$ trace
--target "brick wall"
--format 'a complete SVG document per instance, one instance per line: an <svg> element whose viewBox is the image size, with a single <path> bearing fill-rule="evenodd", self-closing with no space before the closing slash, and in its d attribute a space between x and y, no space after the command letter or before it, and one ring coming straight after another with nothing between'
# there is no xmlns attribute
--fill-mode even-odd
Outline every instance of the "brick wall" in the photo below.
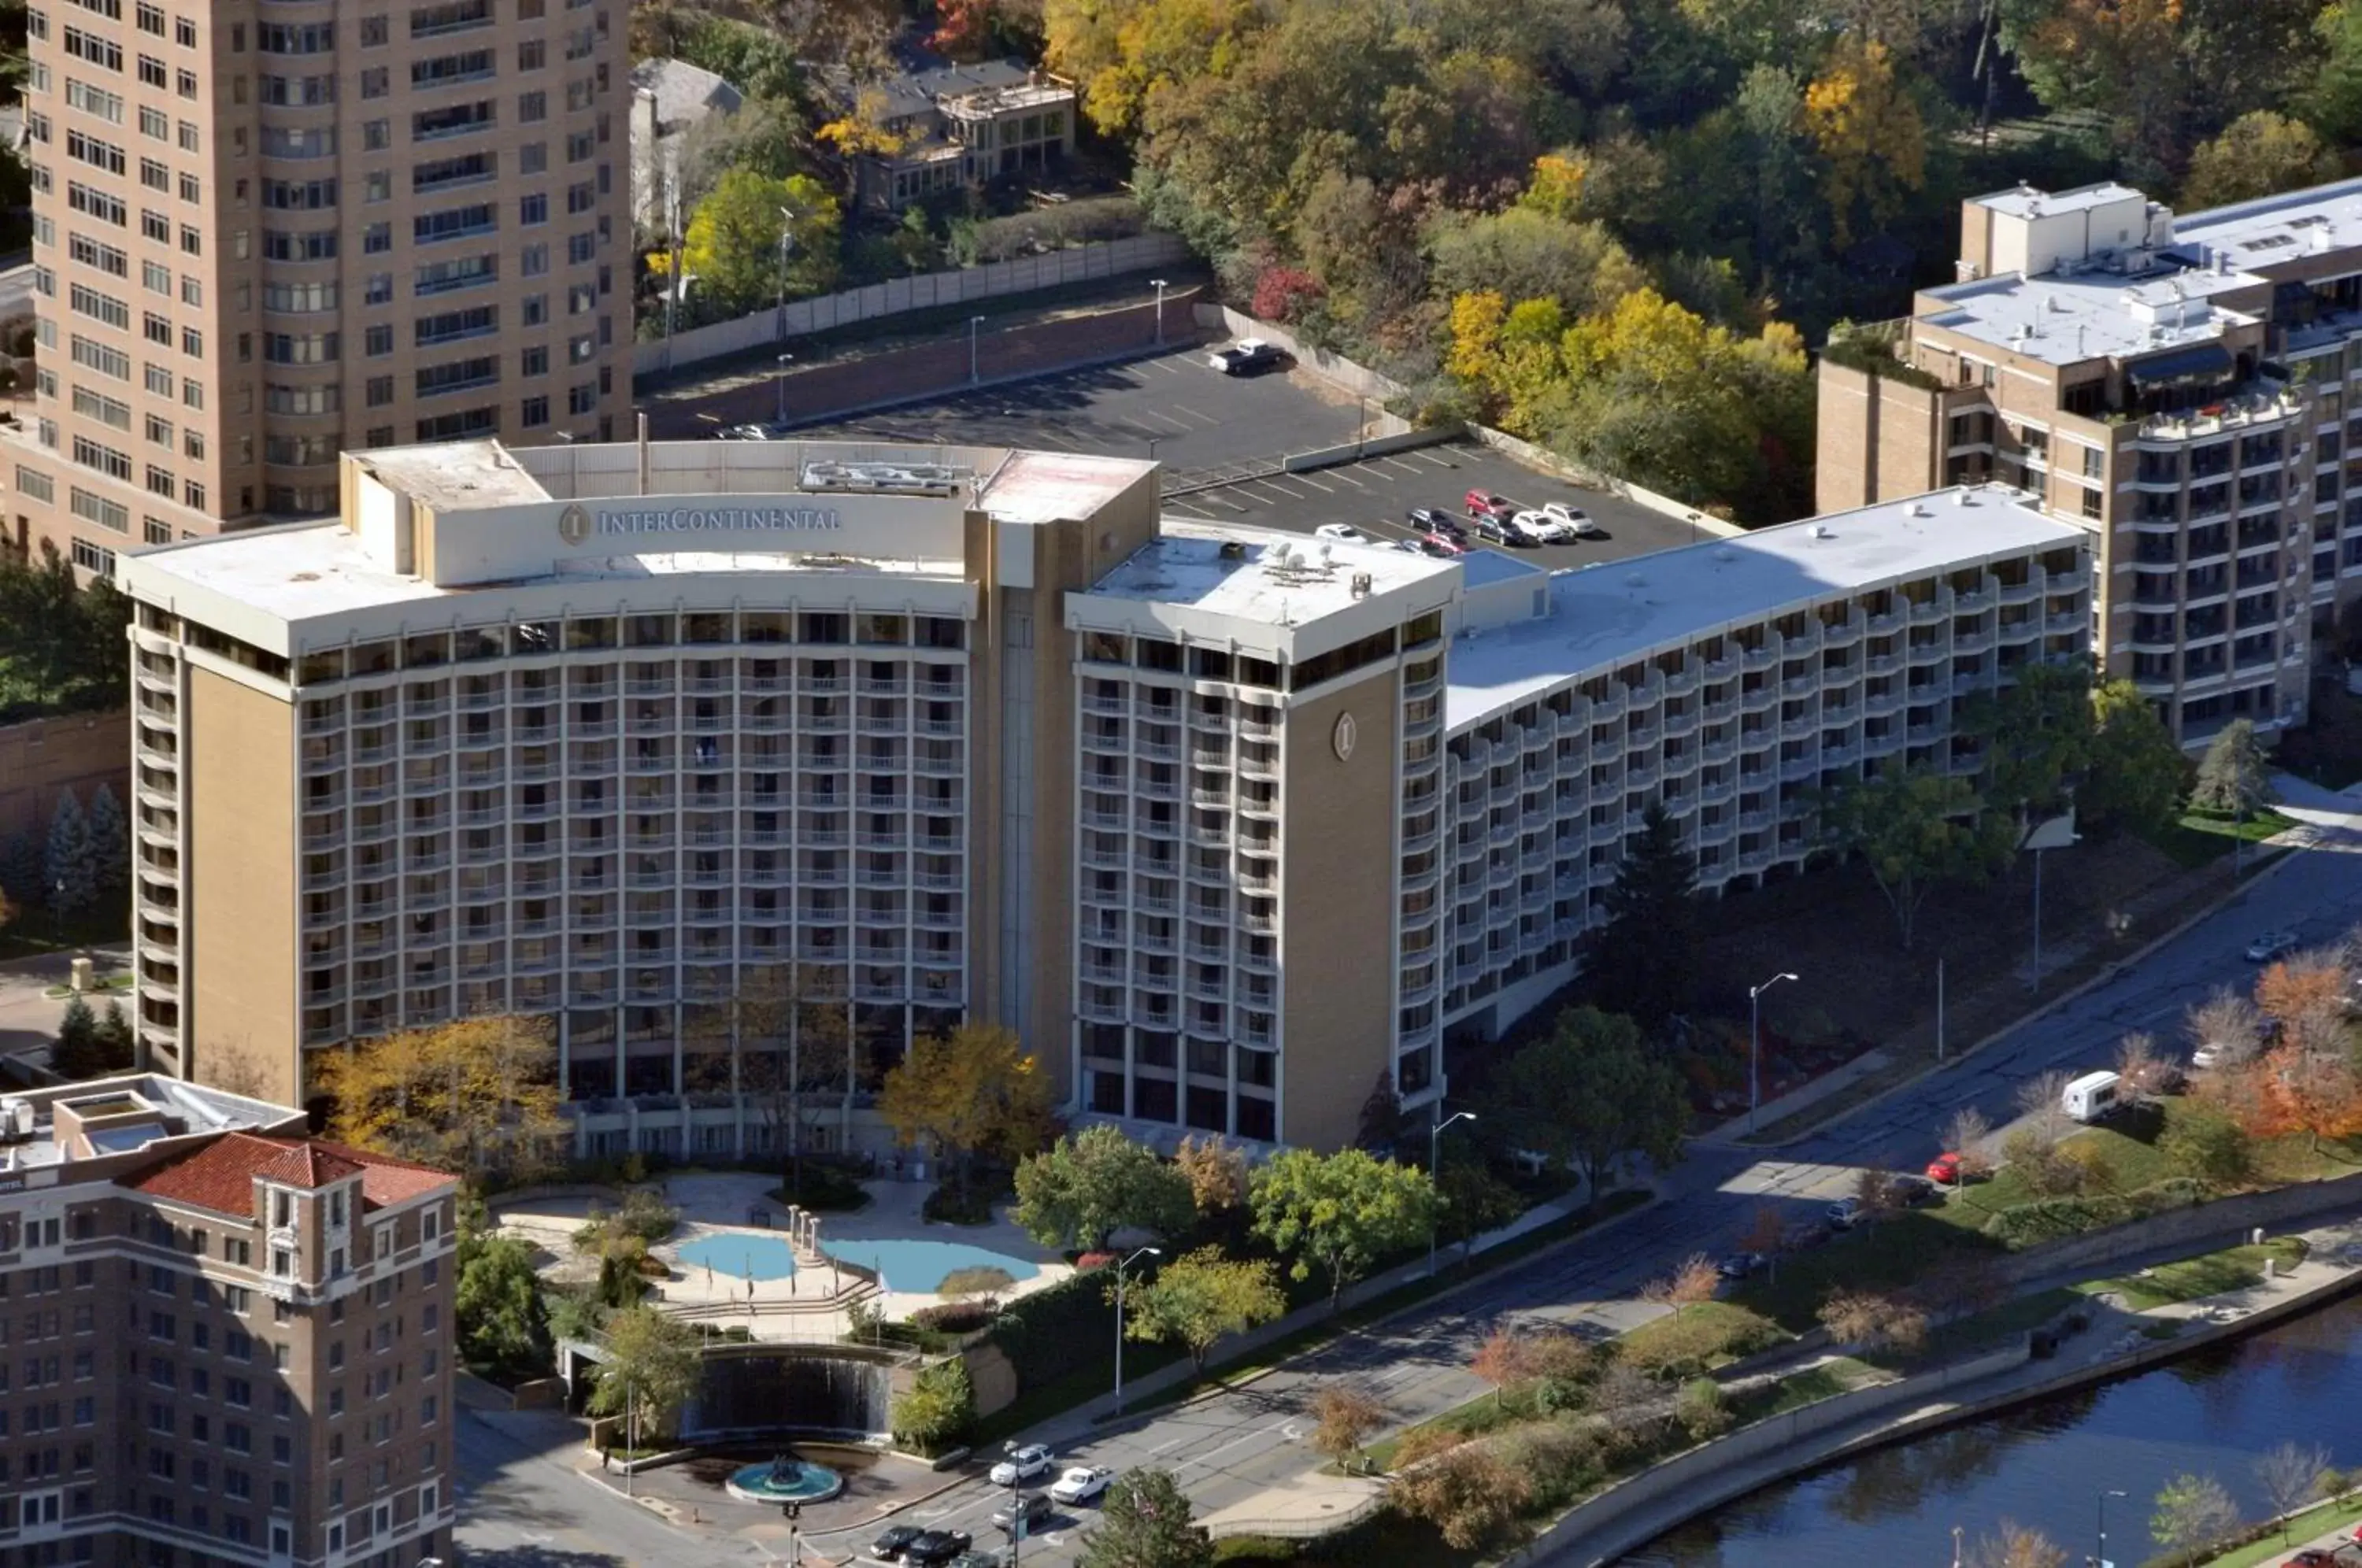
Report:
<svg viewBox="0 0 2362 1568"><path fill-rule="evenodd" d="M788 376L785 403L789 423L811 422L853 410L952 394L971 384L968 336L954 328L938 341L876 355L832 361ZM1153 302L1000 330L979 328L976 356L977 379L988 382L1046 374L1064 368L1153 350L1157 345L1157 309ZM767 379L701 399L659 401L646 407L652 439L681 439L711 434L715 425L770 422L777 416L779 396L777 380ZM1201 335L1192 309L1198 290L1169 292L1163 308L1164 345L1174 348L1197 342Z"/></svg>
<svg viewBox="0 0 2362 1568"><path fill-rule="evenodd" d="M0 727L0 841L21 830L32 834L37 844L44 840L60 794L70 788L85 809L98 783L107 782L127 816L130 812L129 724L120 710L29 721Z"/></svg>

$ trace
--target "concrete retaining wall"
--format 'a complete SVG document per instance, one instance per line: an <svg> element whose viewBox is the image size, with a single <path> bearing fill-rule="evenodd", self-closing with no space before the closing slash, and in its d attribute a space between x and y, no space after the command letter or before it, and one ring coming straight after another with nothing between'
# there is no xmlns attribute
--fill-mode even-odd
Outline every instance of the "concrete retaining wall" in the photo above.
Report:
<svg viewBox="0 0 2362 1568"><path fill-rule="evenodd" d="M1199 325L1210 332L1223 333L1234 338L1256 337L1281 348L1302 365L1345 390L1374 400L1407 399L1411 392L1404 384L1332 352L1307 345L1284 326L1262 321L1224 305L1209 303L1197 306ZM1410 426L1396 416L1394 423L1405 430Z"/></svg>
<svg viewBox="0 0 2362 1568"><path fill-rule="evenodd" d="M2004 1275L2014 1282L2105 1265L2120 1258L2207 1242L2259 1227L2272 1232L2300 1220L2309 1226L2332 1221L2350 1214L2362 1214L2362 1175L2225 1198L2169 1211L2129 1223L2043 1245L2012 1255L2004 1264Z"/></svg>
<svg viewBox="0 0 2362 1568"><path fill-rule="evenodd" d="M1407 429L1400 432L1288 455L1282 461L1283 471L1293 473L1334 467L1395 452L1443 444L1461 438L1464 427L1453 424L1422 429Z"/></svg>
<svg viewBox="0 0 2362 1568"><path fill-rule="evenodd" d="M801 336L889 315L1107 279L1190 261L1192 253L1177 235L1154 231L1117 240L1087 244L1041 255L915 276L792 302L784 310L767 309L635 346L635 376L661 376L685 367Z"/></svg>
<svg viewBox="0 0 2362 1568"><path fill-rule="evenodd" d="M1740 536L1748 531L1740 525L1715 517L1692 505L1622 480L1591 470L1545 448L1490 427L1471 424L1466 432L1482 444L1505 453L1523 463L1556 473L1580 486L1611 494L1673 519L1687 522L1705 531L1727 537Z"/></svg>

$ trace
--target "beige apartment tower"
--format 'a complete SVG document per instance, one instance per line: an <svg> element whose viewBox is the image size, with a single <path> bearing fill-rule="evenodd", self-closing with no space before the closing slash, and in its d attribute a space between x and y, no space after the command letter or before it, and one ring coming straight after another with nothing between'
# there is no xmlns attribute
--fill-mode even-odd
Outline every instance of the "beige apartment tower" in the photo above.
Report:
<svg viewBox="0 0 2362 1568"><path fill-rule="evenodd" d="M50 538L86 571L103 570L116 550L337 512L340 451L472 436L524 443L607 436L629 402L631 259L626 10L615 0L439 0L358 6L324 0L43 0L30 8L26 123L33 193L39 381L35 418L0 436L6 538L18 547Z"/></svg>
<svg viewBox="0 0 2362 1568"><path fill-rule="evenodd" d="M2235 718L2248 718L2268 734L2305 717L2314 647L2362 591L2362 418L2352 392L2362 372L2362 182L2350 181L2180 217L2130 188L2108 183L2053 194L2022 187L1965 203L1957 282L1919 292L1911 315L1824 358L1820 373L1819 506L1826 512L1989 479L2026 491L2053 515L2090 531L2099 562L2092 646L2106 672L2135 680L2185 746L2199 746Z"/></svg>

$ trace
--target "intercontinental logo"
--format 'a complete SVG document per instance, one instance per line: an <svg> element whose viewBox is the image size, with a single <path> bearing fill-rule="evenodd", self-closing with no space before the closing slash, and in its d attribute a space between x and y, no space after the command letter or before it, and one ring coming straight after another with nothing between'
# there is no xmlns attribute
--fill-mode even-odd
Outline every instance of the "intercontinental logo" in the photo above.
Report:
<svg viewBox="0 0 2362 1568"><path fill-rule="evenodd" d="M842 513L834 508L781 507L679 508L628 511L602 510L591 512L578 504L568 504L557 517L558 531L568 545L579 546L593 533L603 536L715 532L830 532L843 528Z"/></svg>

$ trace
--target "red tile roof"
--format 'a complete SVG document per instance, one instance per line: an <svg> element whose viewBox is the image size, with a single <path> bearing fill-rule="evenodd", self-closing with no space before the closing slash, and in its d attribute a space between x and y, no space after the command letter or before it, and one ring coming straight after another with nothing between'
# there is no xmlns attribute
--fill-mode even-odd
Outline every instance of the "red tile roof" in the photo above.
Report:
<svg viewBox="0 0 2362 1568"><path fill-rule="evenodd" d="M224 1135L193 1153L131 1180L127 1186L152 1196L238 1216L253 1213L252 1183L258 1179L312 1190L359 1173L364 1209L399 1203L456 1182L456 1178L425 1166L322 1140L276 1138L235 1132Z"/></svg>

